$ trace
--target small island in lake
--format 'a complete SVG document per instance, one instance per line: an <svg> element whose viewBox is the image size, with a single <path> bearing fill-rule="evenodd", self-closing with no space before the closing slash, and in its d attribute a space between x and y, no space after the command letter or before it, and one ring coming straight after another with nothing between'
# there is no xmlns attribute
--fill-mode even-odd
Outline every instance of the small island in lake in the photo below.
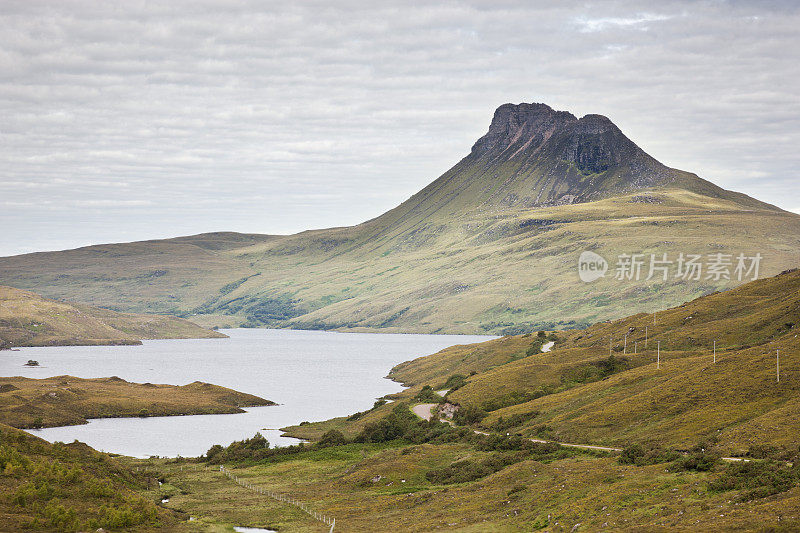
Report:
<svg viewBox="0 0 800 533"><path fill-rule="evenodd" d="M39 366L39 362L35 360L28 360L25 364L24 366L34 367Z"/></svg>
<svg viewBox="0 0 800 533"><path fill-rule="evenodd" d="M182 386L145 383L141 384L128 382L118 377L85 379L65 375L43 379L16 377L0 377L0 423L22 429L84 424L91 418L141 417L209 414L228 414L244 412L242 407L269 406L277 404L269 400L223 387L198 381Z"/></svg>

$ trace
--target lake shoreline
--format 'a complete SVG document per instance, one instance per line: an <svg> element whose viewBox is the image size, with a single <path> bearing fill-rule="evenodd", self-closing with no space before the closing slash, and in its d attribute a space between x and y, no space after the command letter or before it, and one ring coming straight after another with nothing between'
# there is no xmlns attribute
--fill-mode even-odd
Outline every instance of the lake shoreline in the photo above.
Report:
<svg viewBox="0 0 800 533"><path fill-rule="evenodd" d="M302 421L317 422L369 409L378 398L401 392L405 387L384 377L388 369L401 362L437 352L445 347L487 340L488 336L467 336L330 332L313 330L242 328L220 331L229 335L230 339L145 340L142 346L111 346L24 348L19 352L6 352L0 359L0 375L17 374L31 378L54 377L69 374L91 379L115 375L134 383L156 383L189 384L193 381L208 382L277 402L278 406L248 408L234 417L212 416L176 408L169 412L150 412L148 417L137 417L138 410L123 417L89 413L81 419L58 424L48 423L34 434L51 442L80 440L96 449L127 456L196 457L205 453L211 446L249 438L259 431L275 446L289 446L300 442L276 428L286 428ZM29 359L38 360L42 366L35 368L22 366ZM231 414L239 412L229 406L218 413Z"/></svg>

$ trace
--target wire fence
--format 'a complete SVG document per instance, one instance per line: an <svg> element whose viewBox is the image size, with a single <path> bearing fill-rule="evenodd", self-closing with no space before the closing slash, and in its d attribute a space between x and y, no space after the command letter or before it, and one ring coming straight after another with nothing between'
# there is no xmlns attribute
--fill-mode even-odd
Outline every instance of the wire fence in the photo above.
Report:
<svg viewBox="0 0 800 533"><path fill-rule="evenodd" d="M319 512L311 510L306 503L295 499L283 494L274 492L251 484L239 478L223 467L225 466L220 466L220 471L230 479L241 486L255 492L269 497L277 501L287 503L296 506L310 516L330 527L329 533L333 533L336 521L334 518Z"/></svg>

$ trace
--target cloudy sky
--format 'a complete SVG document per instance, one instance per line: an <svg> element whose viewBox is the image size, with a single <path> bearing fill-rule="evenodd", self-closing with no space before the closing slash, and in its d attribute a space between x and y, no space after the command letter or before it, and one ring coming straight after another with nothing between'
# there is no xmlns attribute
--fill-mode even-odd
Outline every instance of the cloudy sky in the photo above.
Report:
<svg viewBox="0 0 800 533"><path fill-rule="evenodd" d="M398 204L458 161L487 128L494 108L505 102L543 102L575 114L606 114L641 147L663 162L791 210L800 211L800 97L800 10L793 1L609 2L381 2L367 8L364 1L283 2L202 0L193 2L0 0L0 255L223 230L275 233L358 223Z"/></svg>

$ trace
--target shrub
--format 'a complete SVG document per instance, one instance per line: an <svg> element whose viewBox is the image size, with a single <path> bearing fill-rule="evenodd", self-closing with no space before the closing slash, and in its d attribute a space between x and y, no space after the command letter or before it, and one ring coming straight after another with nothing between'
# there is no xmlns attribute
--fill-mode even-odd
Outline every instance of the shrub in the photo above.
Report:
<svg viewBox="0 0 800 533"><path fill-rule="evenodd" d="M349 443L348 439L338 430L332 429L321 436L320 440L316 443L320 447L326 447L342 445Z"/></svg>
<svg viewBox="0 0 800 533"><path fill-rule="evenodd" d="M461 374L455 374L450 376L444 384L442 388L447 390L451 392L458 389L462 387L466 384L467 377Z"/></svg>
<svg viewBox="0 0 800 533"><path fill-rule="evenodd" d="M562 372L561 379L562 383L589 383L594 381L598 381L616 373L621 372L630 368L630 361L625 357L618 357L612 354L607 358L575 366L567 369Z"/></svg>
<svg viewBox="0 0 800 533"><path fill-rule="evenodd" d="M694 452L677 459L671 464L669 470L673 472L684 471L691 471L706 472L711 470L719 461L719 457L715 454L699 452Z"/></svg>
<svg viewBox="0 0 800 533"><path fill-rule="evenodd" d="M355 437L354 442L385 442L398 439L402 439L415 444L430 442L440 443L462 441L472 438L472 432L465 428L454 428L447 424L434 419L426 421L420 419L410 411L407 404L397 404L389 415L376 422L367 424L361 432Z"/></svg>
<svg viewBox="0 0 800 533"><path fill-rule="evenodd" d="M669 462L677 460L680 456L679 452L672 450L665 450L655 446L645 447L639 444L635 444L624 448L620 455L618 460L620 464L627 464L639 466L643 466Z"/></svg>
<svg viewBox="0 0 800 533"><path fill-rule="evenodd" d="M505 467L518 462L524 459L525 454L520 452L514 453L495 453L483 459L474 461L464 460L453 463L445 467L429 470L426 474L426 479L432 483L441 484L463 483L476 480L497 472Z"/></svg>
<svg viewBox="0 0 800 533"><path fill-rule="evenodd" d="M491 425L490 429L494 431L502 433L510 429L521 425L537 417L540 413L540 411L530 411L528 412L513 414L506 419L502 416L497 419L494 424Z"/></svg>
<svg viewBox="0 0 800 533"><path fill-rule="evenodd" d="M426 473L426 477L430 482L440 484L461 483L477 480L501 470L507 466L529 459L541 461L550 461L567 457L581 452L568 449L554 443L535 443L523 438L497 435L491 435L481 440L478 445L479 449L494 452L483 459L457 461L445 467L430 470Z"/></svg>
<svg viewBox="0 0 800 533"><path fill-rule="evenodd" d="M423 402L430 402L437 403L441 401L442 397L436 393L430 385L426 385L414 396L415 400Z"/></svg>
<svg viewBox="0 0 800 533"><path fill-rule="evenodd" d="M718 492L737 490L745 491L740 495L740 499L745 501L768 496L786 491L798 484L800 480L800 471L797 465L791 468L788 464L771 461L730 462L720 477L709 484L709 489Z"/></svg>
<svg viewBox="0 0 800 533"><path fill-rule="evenodd" d="M536 339L525 352L526 356L530 356L542 353L542 347L544 343L543 339Z"/></svg>
<svg viewBox="0 0 800 533"><path fill-rule="evenodd" d="M503 408L528 402L553 393L556 390L552 387L547 385L543 385L532 391L514 391L505 395L488 400L481 405L482 410L491 412Z"/></svg>
<svg viewBox="0 0 800 533"><path fill-rule="evenodd" d="M346 421L354 421L358 420L367 414L384 405L389 402L384 399L378 399L373 405L373 407L367 411L357 412L347 417ZM309 424L308 422L304 422L299 425Z"/></svg>
<svg viewBox="0 0 800 533"><path fill-rule="evenodd" d="M484 419L488 413L484 410L475 406L462 406L454 413L453 420L456 424L463 425L469 425L477 423Z"/></svg>

